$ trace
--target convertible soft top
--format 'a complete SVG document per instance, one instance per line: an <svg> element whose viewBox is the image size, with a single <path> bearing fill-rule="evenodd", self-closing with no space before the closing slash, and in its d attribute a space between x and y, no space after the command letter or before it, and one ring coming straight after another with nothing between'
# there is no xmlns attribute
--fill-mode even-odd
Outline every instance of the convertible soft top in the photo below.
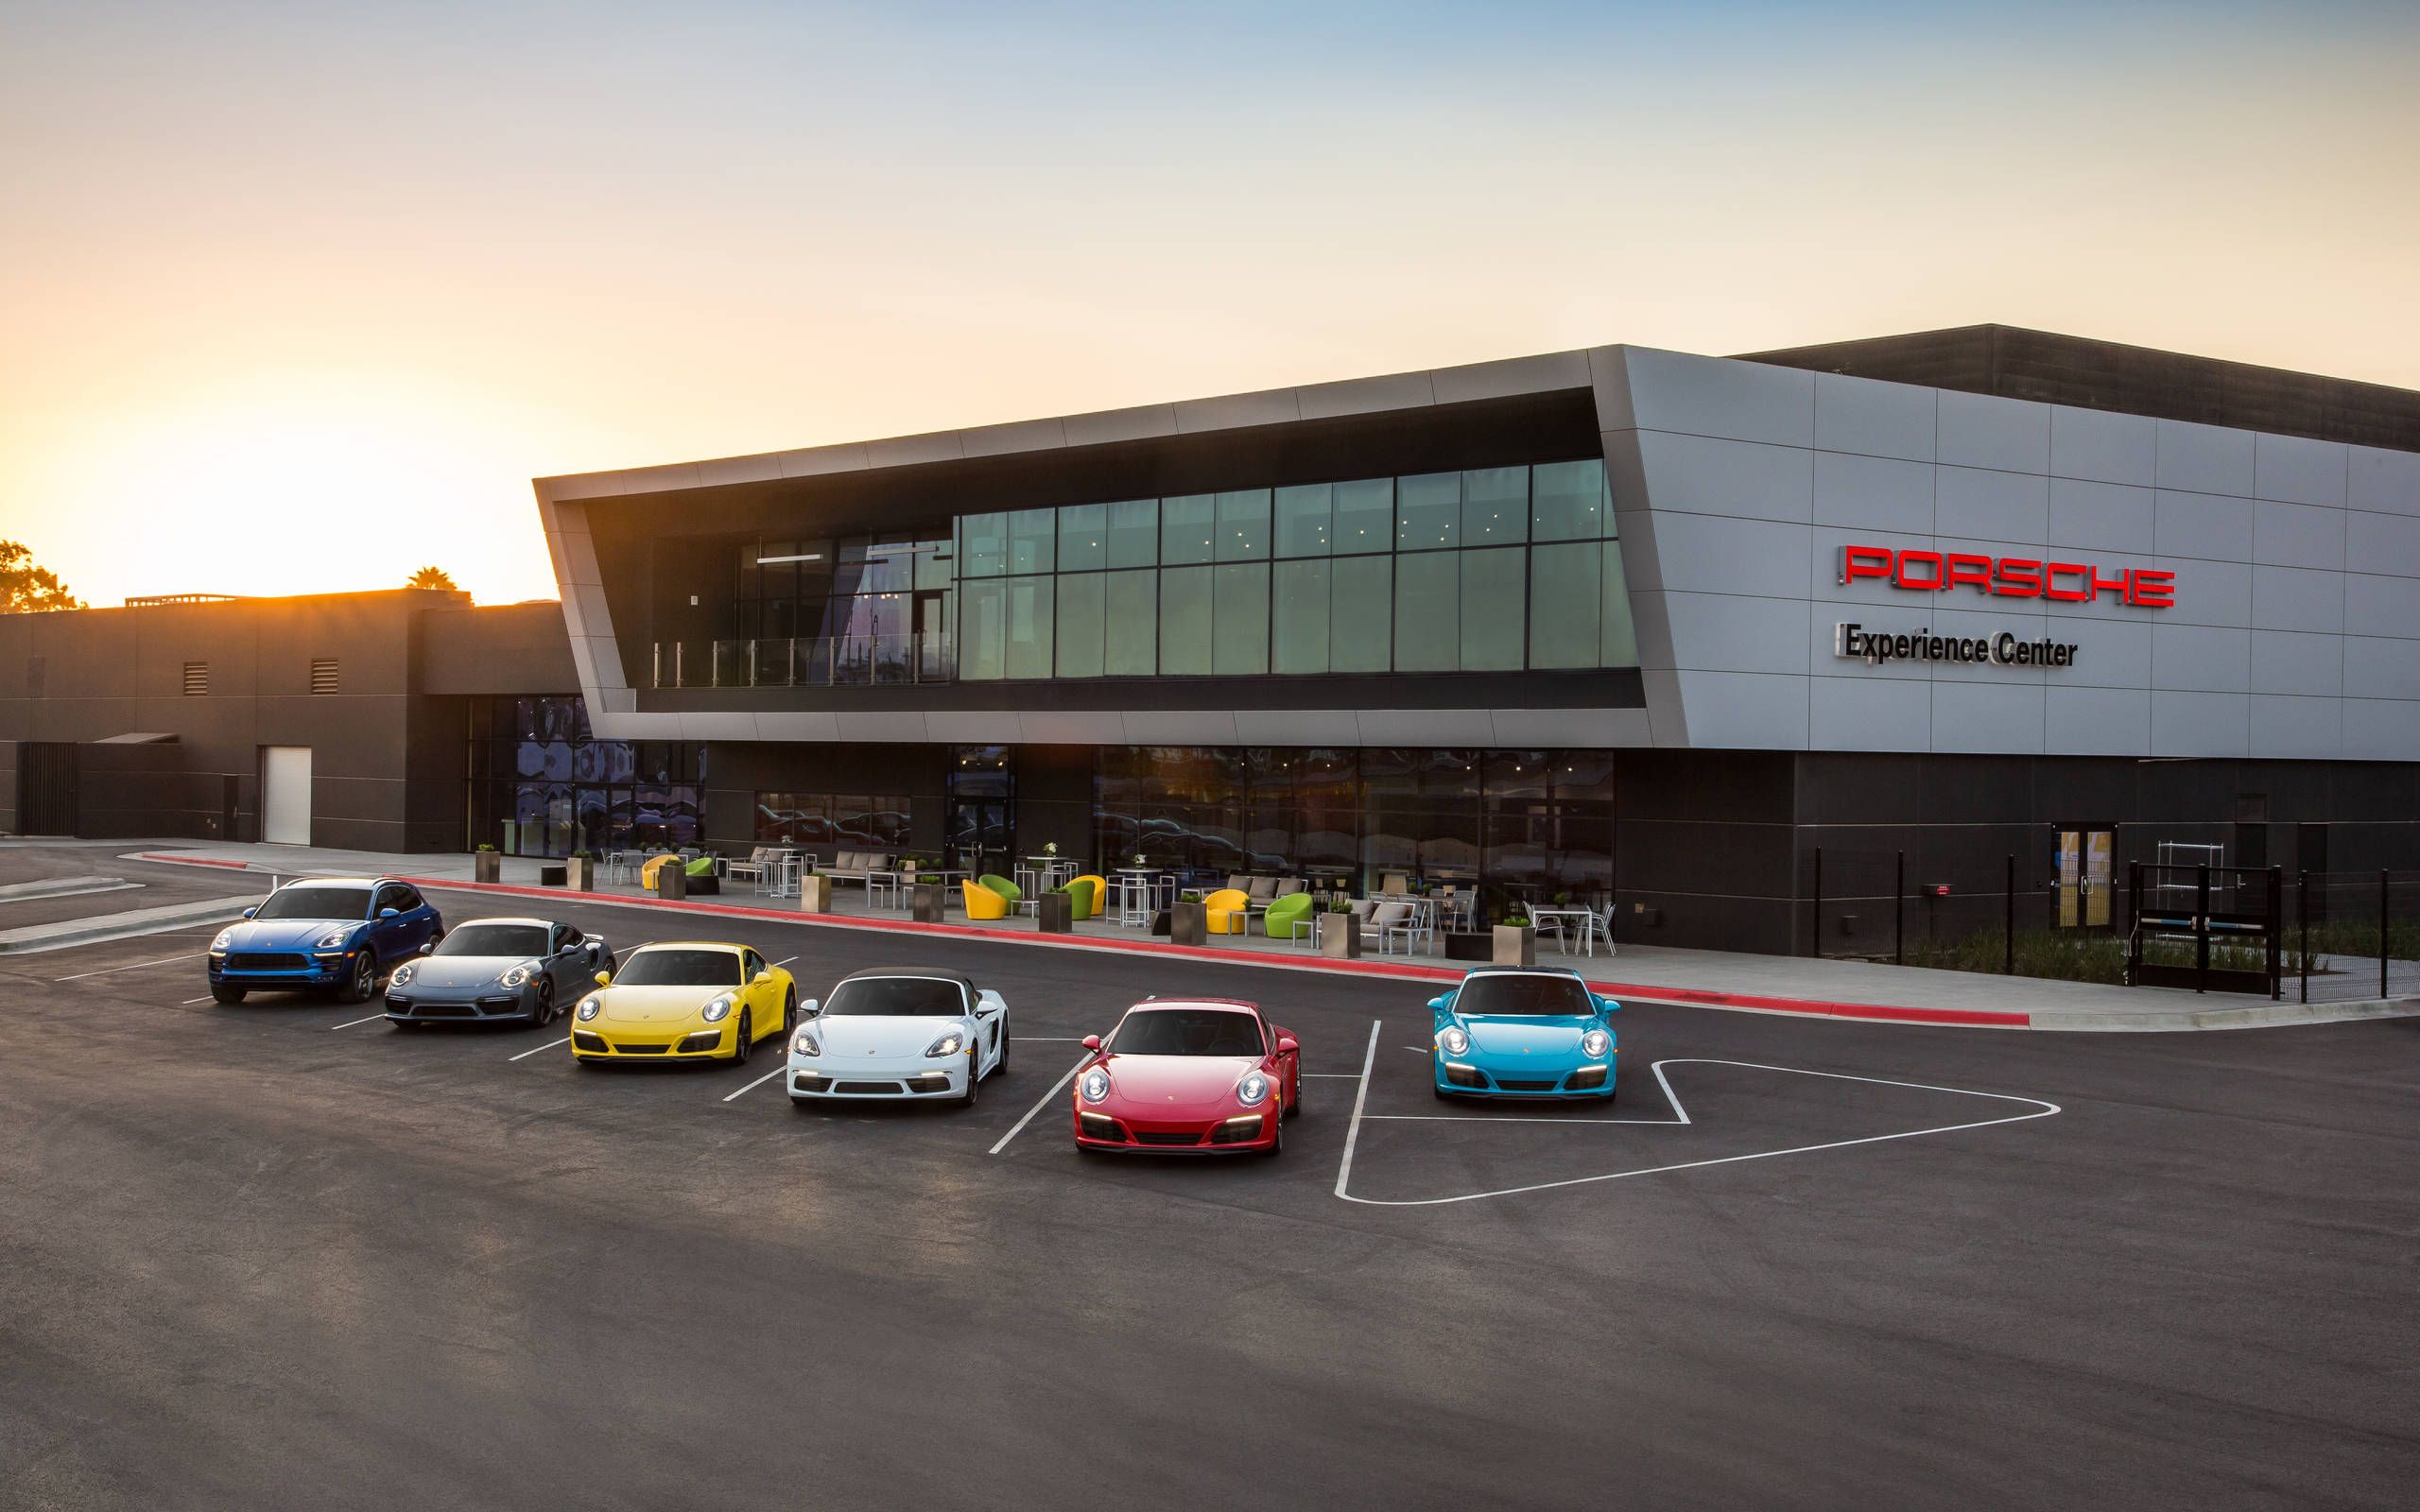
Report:
<svg viewBox="0 0 2420 1512"><path fill-rule="evenodd" d="M938 980L950 982L960 987L969 1005L974 1002L980 989L973 979L962 972L948 970L909 967L878 967L856 971L842 978L842 982L864 979L901 978Z"/></svg>

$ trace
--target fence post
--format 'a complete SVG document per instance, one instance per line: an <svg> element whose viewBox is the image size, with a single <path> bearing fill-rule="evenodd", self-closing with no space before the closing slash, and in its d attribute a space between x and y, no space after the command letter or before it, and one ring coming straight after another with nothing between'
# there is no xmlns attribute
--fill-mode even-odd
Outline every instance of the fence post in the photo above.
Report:
<svg viewBox="0 0 2420 1512"><path fill-rule="evenodd" d="M2300 980L2300 1001L2307 1005L2308 1001L2308 983L2310 963L2309 917L2309 873L2307 868L2300 872L2299 883L2300 949L2301 958Z"/></svg>
<svg viewBox="0 0 2420 1512"><path fill-rule="evenodd" d="M2269 868L2267 908L2267 971L2272 1001L2282 1001L2282 867L2273 866Z"/></svg>
<svg viewBox="0 0 2420 1512"><path fill-rule="evenodd" d="M1813 869L1813 914L1811 946L1811 954L1816 958L1821 959L1821 923L1823 901L1823 848L1819 846L1814 850Z"/></svg>
<svg viewBox="0 0 2420 1512"><path fill-rule="evenodd" d="M2209 950L2209 866L2204 863L2197 866L2197 898L2195 922L2196 949L2195 971L2196 994L2205 992Z"/></svg>
<svg viewBox="0 0 2420 1512"><path fill-rule="evenodd" d="M1905 853L1903 849L1896 852L1894 882L1894 965L1904 966L1904 940Z"/></svg>
<svg viewBox="0 0 2420 1512"><path fill-rule="evenodd" d="M2389 966L2390 962L2389 935L2391 919L2390 902L2390 874L2387 868L2381 868L2379 873L2379 919L2380 932L2379 967L2380 999L2386 999L2389 994Z"/></svg>
<svg viewBox="0 0 2420 1512"><path fill-rule="evenodd" d="M2014 975L2014 889L2016 871L2016 858L2013 852L2007 856L2004 890L2004 974Z"/></svg>

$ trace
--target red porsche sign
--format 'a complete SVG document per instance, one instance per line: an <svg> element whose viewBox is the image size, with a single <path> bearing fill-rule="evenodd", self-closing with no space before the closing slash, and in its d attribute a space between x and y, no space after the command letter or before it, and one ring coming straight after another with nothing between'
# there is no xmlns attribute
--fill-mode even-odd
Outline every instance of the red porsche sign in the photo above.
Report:
<svg viewBox="0 0 2420 1512"><path fill-rule="evenodd" d="M2109 593L2133 606L2162 610L2173 605L2173 573L2141 568L2119 568L2108 573L2098 565L1978 554L1853 544L1842 546L1840 582L1844 586L1861 579L1885 580L1897 589L1924 592L1947 592L1964 587L1985 595L2086 603Z"/></svg>

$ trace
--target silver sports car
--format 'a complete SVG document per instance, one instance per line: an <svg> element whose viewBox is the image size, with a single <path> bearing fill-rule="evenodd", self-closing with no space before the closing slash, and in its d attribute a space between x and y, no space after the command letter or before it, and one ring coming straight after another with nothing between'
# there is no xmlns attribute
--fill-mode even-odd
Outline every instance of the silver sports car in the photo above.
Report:
<svg viewBox="0 0 2420 1512"><path fill-rule="evenodd" d="M385 1001L387 1018L400 1029L433 1022L518 1022L544 1026L593 987L596 973L613 971L615 960L603 938L585 935L574 925L533 919L481 919L459 924L431 952L396 967L389 978Z"/></svg>

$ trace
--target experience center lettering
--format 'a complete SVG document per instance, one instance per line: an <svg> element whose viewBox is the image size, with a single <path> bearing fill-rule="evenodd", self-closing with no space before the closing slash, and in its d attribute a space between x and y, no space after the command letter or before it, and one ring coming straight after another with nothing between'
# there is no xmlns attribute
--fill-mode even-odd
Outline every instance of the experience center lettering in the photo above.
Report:
<svg viewBox="0 0 2420 1512"><path fill-rule="evenodd" d="M1932 634L1927 627L1910 632L1868 632L1859 624L1845 622L1835 625L1835 655L1844 659L1861 660L1876 665L1894 661L1920 661L2028 666L2072 666L2079 644L2047 639L2024 640L2007 630L1989 637L1960 637Z"/></svg>
<svg viewBox="0 0 2420 1512"><path fill-rule="evenodd" d="M1878 545L1849 544L1841 547L1841 585L1866 579L1883 580L1897 589L1942 593L1963 587L1994 596L2085 603L2110 593L2131 606L2160 610L2173 605L2173 573L2141 568L2118 568L2112 574L2094 564L1921 549L1899 550Z"/></svg>

